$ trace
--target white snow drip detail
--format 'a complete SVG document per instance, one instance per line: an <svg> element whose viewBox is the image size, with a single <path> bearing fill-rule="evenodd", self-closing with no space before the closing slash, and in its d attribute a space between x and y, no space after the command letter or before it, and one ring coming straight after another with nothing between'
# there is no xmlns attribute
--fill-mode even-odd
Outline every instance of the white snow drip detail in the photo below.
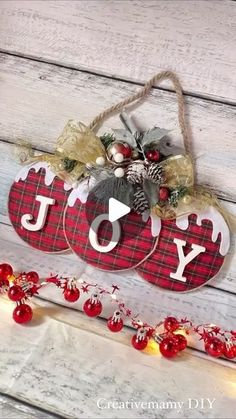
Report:
<svg viewBox="0 0 236 419"><path fill-rule="evenodd" d="M160 217L154 214L151 214L151 232L153 237L157 237L159 236L162 225Z"/></svg>
<svg viewBox="0 0 236 419"><path fill-rule="evenodd" d="M83 204L86 203L90 190L96 185L97 181L95 178L91 177L89 178L87 178L80 182L78 186L71 192L68 198L68 205L69 207L73 207L74 206L77 199L79 199Z"/></svg>
<svg viewBox="0 0 236 419"><path fill-rule="evenodd" d="M197 220L196 222L198 226L201 226L203 220L211 220L213 228L212 229L212 242L216 242L220 233L221 237L220 249L219 251L222 256L226 255L229 249L230 243L230 232L228 226L223 217L217 209L211 206L205 210L200 212L194 212L197 216ZM176 226L182 230L186 230L189 225L189 220L188 218L190 214L186 215L187 216L180 217L176 219Z"/></svg>
<svg viewBox="0 0 236 419"><path fill-rule="evenodd" d="M142 214L142 219L145 224L148 220L150 216L151 220L151 233L153 237L155 237L159 236L161 228L161 220L158 216L154 214L150 214L150 213L149 209Z"/></svg>
<svg viewBox="0 0 236 419"><path fill-rule="evenodd" d="M40 169L45 169L45 184L46 186L50 186L56 176L56 174L51 171L47 163L45 162L38 162L29 166L23 167L20 171L16 176L15 180L17 183L20 179L21 180L25 181L26 180L30 170L34 169L36 173L38 173ZM64 184L64 190L67 191L73 188L72 187L72 186L65 183Z"/></svg>
<svg viewBox="0 0 236 419"><path fill-rule="evenodd" d="M176 226L182 230L187 230L189 225L189 223L188 216L181 216L176 219Z"/></svg>

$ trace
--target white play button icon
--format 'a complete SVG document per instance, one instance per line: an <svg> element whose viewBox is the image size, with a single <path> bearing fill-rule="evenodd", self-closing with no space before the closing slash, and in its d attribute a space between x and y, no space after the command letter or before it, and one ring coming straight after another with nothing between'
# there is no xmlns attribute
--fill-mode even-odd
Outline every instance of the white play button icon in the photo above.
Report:
<svg viewBox="0 0 236 419"><path fill-rule="evenodd" d="M113 222L121 218L129 213L130 213L131 209L130 207L119 201L114 198L110 198L109 201L109 221L112 222Z"/></svg>

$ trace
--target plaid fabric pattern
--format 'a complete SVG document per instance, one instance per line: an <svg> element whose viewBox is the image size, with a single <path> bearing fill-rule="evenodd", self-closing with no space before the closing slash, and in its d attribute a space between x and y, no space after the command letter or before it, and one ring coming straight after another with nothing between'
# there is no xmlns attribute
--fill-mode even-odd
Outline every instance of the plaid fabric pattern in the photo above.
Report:
<svg viewBox="0 0 236 419"><path fill-rule="evenodd" d="M31 169L25 181L21 180L17 182L14 182L10 190L8 204L9 216L12 224L18 235L31 246L39 250L49 252L57 252L66 250L69 247L64 235L63 224L63 215L67 202L69 192L64 190L64 182L57 177L56 176L50 186L45 186L45 169L41 168L37 174L34 169ZM32 214L34 223L37 218L40 204L36 199L35 201L36 195L41 195L52 198L56 200L55 205L49 207L45 225L40 231L32 232L24 229L21 223L21 219L24 214Z"/></svg>
<svg viewBox="0 0 236 419"><path fill-rule="evenodd" d="M190 291L205 284L217 274L221 267L224 261L224 257L219 254L220 236L214 244L212 241L212 222L204 219L201 226L196 225L196 216L191 214L189 218L189 228L185 231L180 230L176 225L175 220L163 221L158 243L156 249L151 256L138 267L137 270L143 278L154 284L171 291L184 292ZM176 272L179 262L177 247L173 240L175 238L181 239L186 241L186 245L183 249L185 255L191 251L191 244L194 243L205 247L206 251L201 253L186 266L183 275L187 278L187 282L183 282L170 278L170 273Z"/></svg>
<svg viewBox="0 0 236 419"><path fill-rule="evenodd" d="M92 222L97 216L108 212L107 205L102 205L89 199L85 205L81 204L78 199L73 207L68 206L65 212L64 225L65 234L69 244L72 249L77 255L88 263L100 269L110 271L124 270L133 268L138 264L153 250L156 240L151 234L150 223L144 223L139 215L131 213L119 220L121 227L121 236L119 242L113 250L107 253L103 253L95 250L91 245L89 239L89 230ZM104 220L101 224L98 230L98 240L101 245L107 245L110 241L112 234L112 226L110 222Z"/></svg>

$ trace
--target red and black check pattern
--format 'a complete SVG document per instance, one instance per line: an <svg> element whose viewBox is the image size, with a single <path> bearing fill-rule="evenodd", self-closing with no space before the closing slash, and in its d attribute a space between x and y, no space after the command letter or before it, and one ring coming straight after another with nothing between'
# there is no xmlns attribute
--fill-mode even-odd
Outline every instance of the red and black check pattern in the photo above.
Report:
<svg viewBox="0 0 236 419"><path fill-rule="evenodd" d="M64 227L66 236L69 244L72 249L77 255L88 263L100 269L112 271L131 269L141 262L153 250L156 240L151 234L150 224L142 222L142 217L132 212L119 220L121 227L121 237L119 242L113 250L107 253L97 252L91 245L89 239L89 232L91 221L101 214L108 213L108 208L104 205L88 200L86 205L81 204L78 199L73 207L68 206L65 212ZM101 223L98 232L98 240L101 245L107 245L111 238L112 234L111 222L105 221Z"/></svg>
<svg viewBox="0 0 236 419"><path fill-rule="evenodd" d="M37 174L34 169L30 170L26 180L21 180L13 184L10 191L8 206L10 219L14 228L20 237L30 245L36 249L48 252L57 252L66 250L69 247L64 235L63 222L63 215L67 202L69 192L64 190L64 182L57 177L56 176L50 186L45 186L45 169L41 168ZM42 230L34 232L29 231L23 228L21 224L21 219L24 214L32 214L33 218L32 222L37 219L40 203L35 200L37 194L52 198L56 200L55 205L49 206L46 222Z"/></svg>
<svg viewBox="0 0 236 419"><path fill-rule="evenodd" d="M221 267L224 261L224 257L219 254L220 235L215 243L212 242L212 222L204 219L201 226L196 225L196 216L192 214L189 218L189 226L187 230L183 231L176 226L175 220L163 221L158 243L156 249L151 256L138 267L137 270L143 278L154 284L171 291L184 292L190 291L205 284L217 274ZM183 274L187 279L186 283L170 278L170 273L176 272L179 262L177 247L173 240L176 238L186 241L186 245L183 250L185 255L191 251L191 244L194 243L205 247L206 251L201 253L188 264L185 269Z"/></svg>

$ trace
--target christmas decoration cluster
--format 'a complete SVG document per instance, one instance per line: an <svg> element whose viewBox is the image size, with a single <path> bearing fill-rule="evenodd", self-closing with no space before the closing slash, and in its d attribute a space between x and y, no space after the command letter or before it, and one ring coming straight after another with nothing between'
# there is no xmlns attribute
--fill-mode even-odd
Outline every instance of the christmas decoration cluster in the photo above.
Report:
<svg viewBox="0 0 236 419"><path fill-rule="evenodd" d="M113 284L110 291L101 287L97 284L87 283L86 281L74 278L63 278L57 275L51 276L41 282L38 273L34 271L26 273L14 273L12 266L7 263L2 263L0 266L0 293L7 295L9 299L16 304L13 313L13 318L16 323L21 324L25 324L31 321L33 316L33 311L29 303L30 299L39 293L39 290L49 284L53 284L62 290L64 298L67 302L74 303L79 300L81 293L90 293L88 299L84 302L83 309L84 313L90 317L98 317L102 312L103 308L102 299L107 296L114 304L114 311L108 319L107 324L108 329L112 332L118 332L122 330L126 317L130 320L131 324L136 330L131 339L131 343L134 348L138 350L146 350L154 342L159 348L159 352L166 358L174 358L181 352L185 350L188 344L187 337L196 333L203 342L206 353L213 357L225 357L233 360L236 356L236 331L223 331L220 327L211 324L195 325L189 320L185 318L179 320L175 317L169 316L155 326L150 325L141 321L124 302L117 297L117 293L120 288Z"/></svg>
<svg viewBox="0 0 236 419"><path fill-rule="evenodd" d="M114 130L114 134L106 134L100 137L106 151L107 163L113 170L113 176L120 178L124 178L125 181L119 185L119 189L116 193L117 199L129 206L137 213L142 215L153 208L159 213L162 213L164 208L174 214L173 208L177 208L179 199L184 198L190 191L190 187L192 180L191 168L182 176L181 183L174 185L169 182L168 176L169 159L190 159L181 154L181 149L171 146L167 130L156 127L149 131L140 133L133 128L130 121L124 112L121 116L129 129L118 129ZM97 188L97 197L101 196L106 199L102 191L106 182L106 189L110 194L111 188L107 187L108 183L113 183L111 172L107 173L107 180L105 168L106 164L105 159L98 157L95 163L104 167L100 169L105 178ZM129 189L129 195L126 194L127 188ZM94 175L92 169L90 174Z"/></svg>

